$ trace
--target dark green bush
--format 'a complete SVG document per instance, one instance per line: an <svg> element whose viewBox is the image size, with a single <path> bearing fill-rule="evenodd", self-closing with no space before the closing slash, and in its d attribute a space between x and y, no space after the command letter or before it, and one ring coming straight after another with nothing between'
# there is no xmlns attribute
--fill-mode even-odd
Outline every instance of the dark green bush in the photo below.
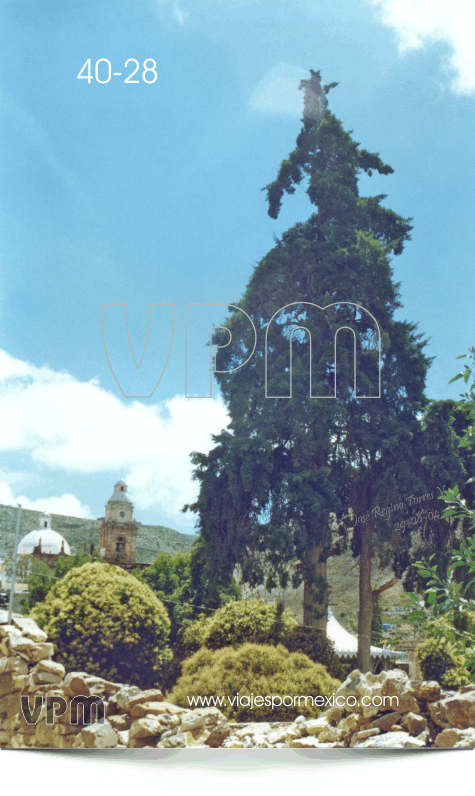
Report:
<svg viewBox="0 0 475 796"><path fill-rule="evenodd" d="M236 648L228 647L214 651L203 647L183 663L183 672L169 698L173 703L190 708L195 697L224 697L222 704L211 701L202 704L216 704L229 719L240 721L291 721L301 714L307 717L316 717L322 708L312 703L316 696L330 696L340 686L340 681L331 677L321 664L315 663L302 653L292 653L282 645L272 646L247 643ZM273 708L268 704L249 706L250 695L270 700L273 696L292 698L292 705L278 705ZM245 703L239 705L237 697ZM294 697L303 698L294 702Z"/></svg>
<svg viewBox="0 0 475 796"><path fill-rule="evenodd" d="M336 653L332 642L324 635L322 631L315 628L299 626L294 626L284 642L285 646L292 652L300 652L308 656L313 662L320 663L325 667L330 675L340 680L345 679L347 673L346 668L340 661Z"/></svg>

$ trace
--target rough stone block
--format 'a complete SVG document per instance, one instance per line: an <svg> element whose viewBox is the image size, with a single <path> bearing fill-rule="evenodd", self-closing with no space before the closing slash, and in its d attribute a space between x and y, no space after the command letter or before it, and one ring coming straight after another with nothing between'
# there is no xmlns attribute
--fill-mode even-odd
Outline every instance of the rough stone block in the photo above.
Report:
<svg viewBox="0 0 475 796"><path fill-rule="evenodd" d="M427 726L427 722L425 718L420 715L409 712L402 717L401 724L404 728L408 730L411 735L417 736L425 730Z"/></svg>
<svg viewBox="0 0 475 796"><path fill-rule="evenodd" d="M129 732L129 737L130 741L141 740L145 738L158 737L163 731L163 727L158 718L139 718L132 723Z"/></svg>
<svg viewBox="0 0 475 796"><path fill-rule="evenodd" d="M86 748L112 748L116 746L119 740L118 734L107 721L100 723L96 723L82 729L80 734Z"/></svg>
<svg viewBox="0 0 475 796"><path fill-rule="evenodd" d="M401 717L399 713L394 711L389 713L384 714L374 719L371 723L371 727L378 727L381 732L385 732L389 731L391 727L395 725L399 722Z"/></svg>
<svg viewBox="0 0 475 796"><path fill-rule="evenodd" d="M55 662L51 660L42 660L32 669L32 673L39 672L44 672L54 674L58 676L63 679L65 675L65 667L60 663Z"/></svg>
<svg viewBox="0 0 475 796"><path fill-rule="evenodd" d="M21 633L35 642L43 642L47 641L47 634L42 630L41 630L31 617L15 616L13 619L13 625L20 630Z"/></svg>
<svg viewBox="0 0 475 796"><path fill-rule="evenodd" d="M52 657L54 653L54 646L52 643L45 642L41 643L33 643L33 646L28 648L27 652L28 660L33 664L40 662L41 660L48 659Z"/></svg>
<svg viewBox="0 0 475 796"><path fill-rule="evenodd" d="M163 702L163 695L160 689L147 689L149 690L140 691L129 698L122 709L129 713L134 706L142 703Z"/></svg>
<svg viewBox="0 0 475 796"><path fill-rule="evenodd" d="M354 747L369 738L374 737L380 735L380 730L378 727L368 728L368 729L357 732L351 737L350 747Z"/></svg>
<svg viewBox="0 0 475 796"><path fill-rule="evenodd" d="M0 658L0 674L10 672L14 672L18 674L28 674L28 666L27 662L16 656L10 657L4 657Z"/></svg>
<svg viewBox="0 0 475 796"><path fill-rule="evenodd" d="M218 748L230 734L230 728L225 719L224 718L212 726L211 732L203 739L206 746L214 748ZM208 728L208 721L206 725L206 731ZM188 733L184 734L188 736Z"/></svg>

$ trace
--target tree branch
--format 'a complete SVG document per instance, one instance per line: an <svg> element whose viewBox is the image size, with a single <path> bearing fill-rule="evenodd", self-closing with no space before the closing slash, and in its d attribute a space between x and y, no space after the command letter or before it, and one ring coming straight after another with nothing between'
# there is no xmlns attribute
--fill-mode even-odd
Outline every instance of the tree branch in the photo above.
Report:
<svg viewBox="0 0 475 796"><path fill-rule="evenodd" d="M372 592L373 599L379 596L381 593L395 585L398 581L398 578L394 577L392 579L388 581L377 589L374 589Z"/></svg>

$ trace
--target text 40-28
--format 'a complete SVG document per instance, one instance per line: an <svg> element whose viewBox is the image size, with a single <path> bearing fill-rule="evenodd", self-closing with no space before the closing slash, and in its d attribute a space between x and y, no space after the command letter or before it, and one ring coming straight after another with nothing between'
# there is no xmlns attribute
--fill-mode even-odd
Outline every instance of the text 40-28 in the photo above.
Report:
<svg viewBox="0 0 475 796"><path fill-rule="evenodd" d="M105 58L98 59L95 63L93 75L92 70L91 58L88 58L77 76L78 79L85 79L89 83L95 78L98 83L104 84L110 82L112 77L118 76L122 76L122 72L112 70L111 62ZM146 83L151 84L157 80L156 61L151 58L147 58L143 63L141 75L142 80ZM131 58L125 62L124 69L133 70L124 78L124 83L139 83L140 81L138 73L140 69L140 65L137 59ZM136 74L138 79L133 79Z"/></svg>

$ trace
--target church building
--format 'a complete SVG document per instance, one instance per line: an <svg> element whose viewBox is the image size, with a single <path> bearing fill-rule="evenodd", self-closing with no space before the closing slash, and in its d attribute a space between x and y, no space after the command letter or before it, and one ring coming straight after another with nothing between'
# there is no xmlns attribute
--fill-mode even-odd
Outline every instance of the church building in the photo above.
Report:
<svg viewBox="0 0 475 796"><path fill-rule="evenodd" d="M28 533L20 542L18 548L18 555L22 555L29 554L42 561L52 568L60 556L66 556L71 554L69 546L65 538L51 527L51 516L48 512L44 512L40 517L39 528Z"/></svg>
<svg viewBox="0 0 475 796"><path fill-rule="evenodd" d="M136 547L138 526L133 516L133 505L130 498L127 494L127 486L124 481L120 480L114 485L114 491L105 508L105 516L100 528L100 553L107 563L114 564L128 570L136 569Z"/></svg>

